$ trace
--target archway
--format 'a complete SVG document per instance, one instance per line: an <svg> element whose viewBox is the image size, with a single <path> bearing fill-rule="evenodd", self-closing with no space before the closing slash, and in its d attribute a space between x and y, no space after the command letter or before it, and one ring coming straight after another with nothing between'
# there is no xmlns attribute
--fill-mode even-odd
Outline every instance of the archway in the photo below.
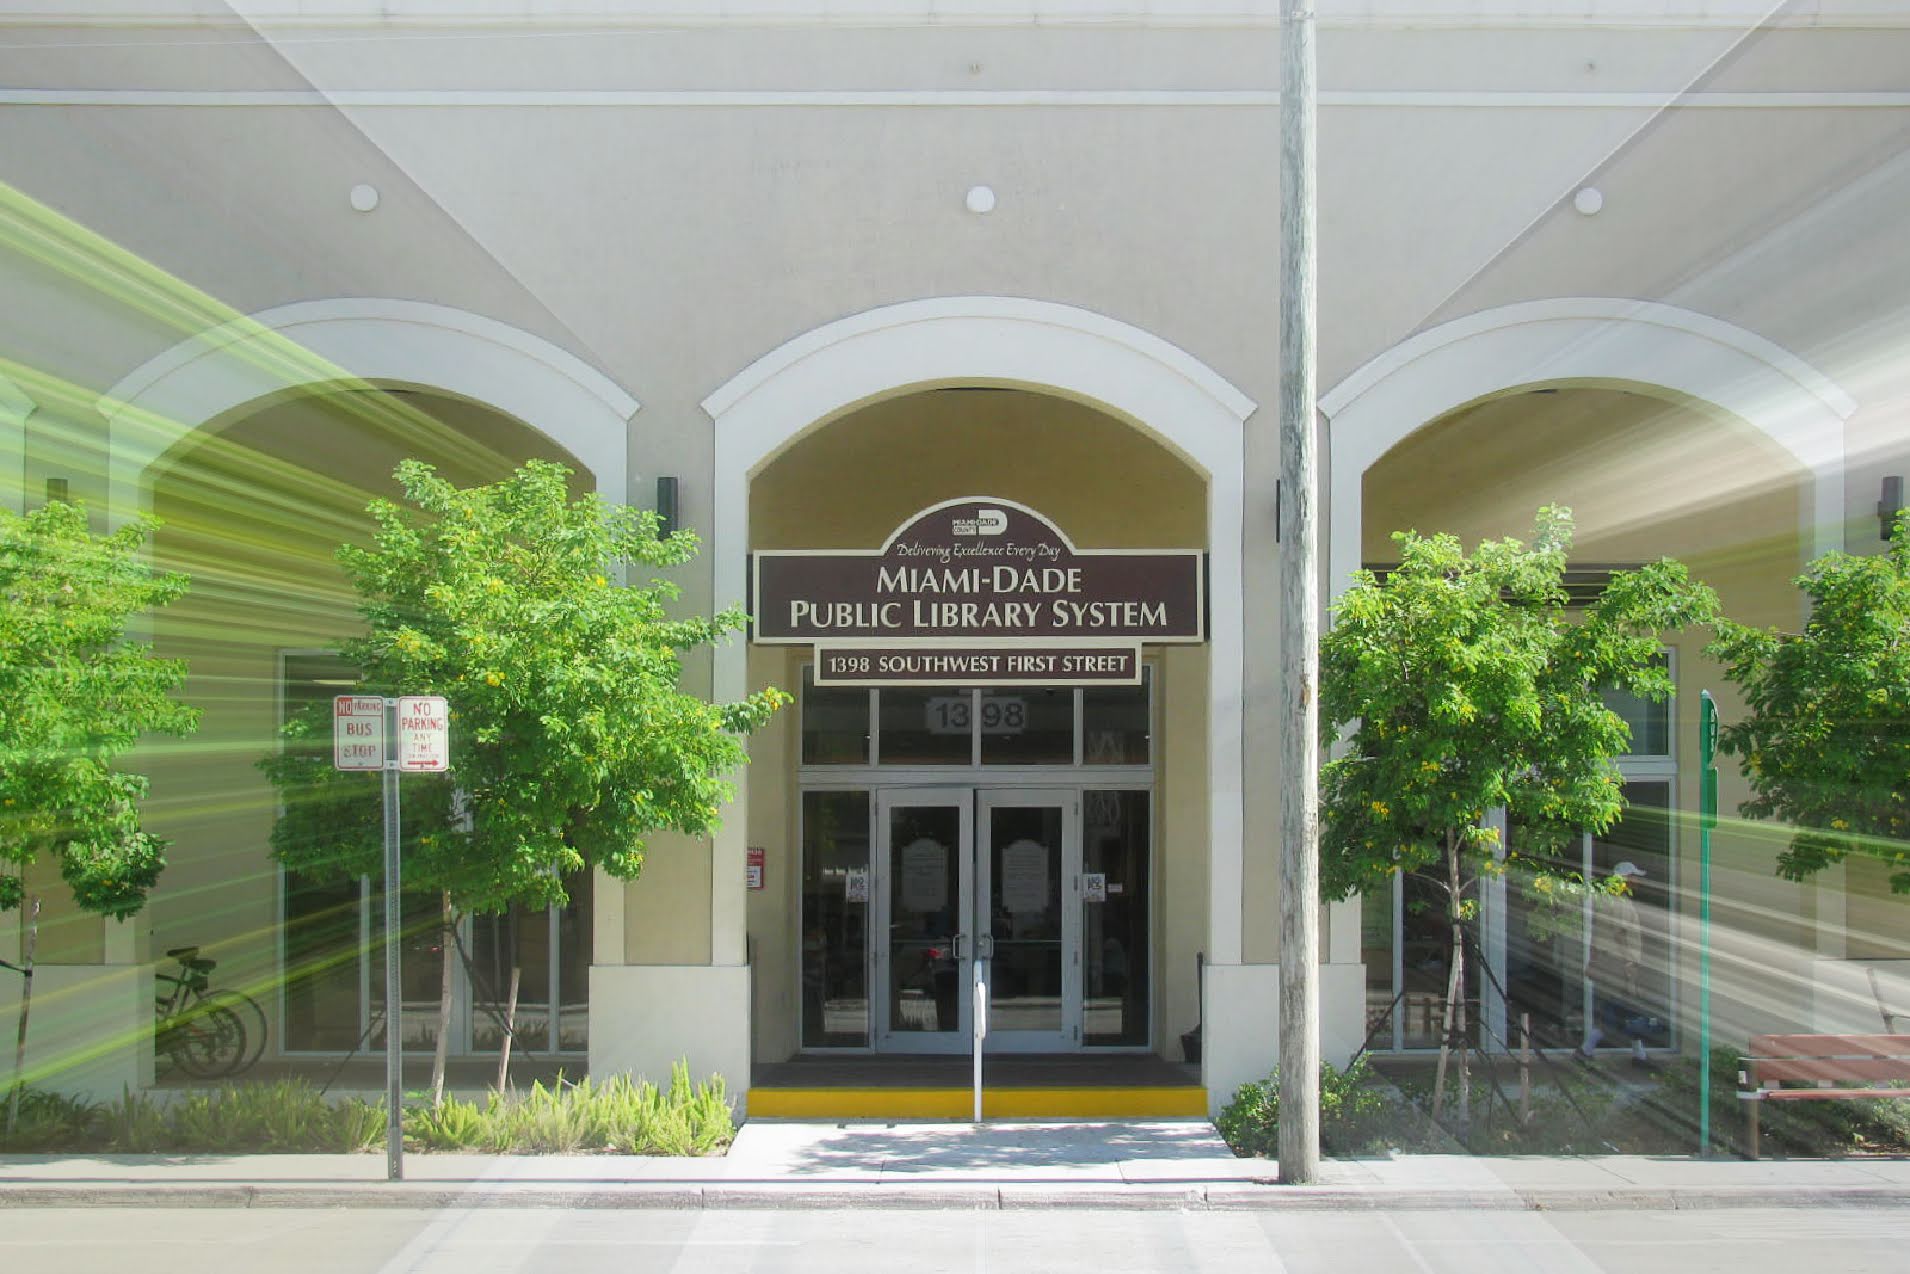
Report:
<svg viewBox="0 0 1910 1274"><path fill-rule="evenodd" d="M1451 322L1410 339L1349 376L1323 400L1331 443L1330 594L1343 593L1356 566L1391 562L1391 530L1451 531L1470 544L1487 535L1530 535L1532 512L1542 503L1572 504L1580 517L1576 562L1587 567L1620 566L1667 555L1680 558L1718 586L1729 614L1753 624L1795 624L1797 600L1787 581L1812 557L1842 544L1844 422L1856 407L1848 395L1797 357L1744 330L1676 307L1605 299L1570 298L1509 306ZM1667 644L1680 693L1661 710L1639 705L1633 755L1620 762L1627 786L1661 844L1635 826L1622 856L1660 855L1660 890L1678 887L1681 850L1672 811L1696 809L1695 722L1698 686L1710 686L1729 712L1732 698L1701 666L1702 635L1688 634ZM1396 889L1391 955L1338 949L1341 933L1381 934L1383 927L1334 924L1335 960L1362 958L1380 1007L1404 995L1409 1021L1394 1024L1399 1046L1423 1044L1410 1020L1412 977L1400 952L1411 945ZM1489 889L1483 939L1490 958L1519 965L1518 901L1499 884ZM1569 970L1547 969L1561 1031L1578 1030L1589 1011ZM1747 912L1778 914L1800 901L1775 899L1767 873L1751 872L1736 883ZM1661 981L1666 1013L1677 1009L1676 957L1668 946ZM1660 892L1669 933L1694 893ZM1610 870L1603 841L1587 838L1584 871ZM1736 774L1728 774L1721 805L1740 800ZM1482 992L1487 1018L1507 1005Z"/></svg>
<svg viewBox="0 0 1910 1274"><path fill-rule="evenodd" d="M173 842L168 870L140 924L156 952L185 945L205 947L234 985L255 988L273 1020L267 1036L277 1054L344 1055L374 1027L373 972L364 951L377 895L362 882L282 873L268 852L283 792L269 784L257 762L281 746L280 727L301 709L349 691L357 672L337 658L338 643L359 631L358 598L333 556L340 543L367 543L374 528L365 505L401 494L392 472L402 459L423 459L460 486L495 481L530 459L556 461L576 470L572 487L581 495L593 482L576 457L505 412L449 394L355 381L282 391L209 420L147 466L141 496L161 522L151 545L157 565L189 576L191 590L156 616L150 634L158 653L188 663L185 698L203 711L198 732L188 740L151 749L152 826ZM535 974L519 1004L531 1058L548 1047L582 1048L583 1001L574 991L588 976L591 889L582 881L571 886L572 904L553 916L540 908L468 921L464 947L481 970L512 949ZM454 1053L493 1047L498 977L463 978L452 961L457 993L451 1040ZM427 1002L436 997L446 944L429 938L406 948L407 998ZM429 933L436 899L407 892L406 915ZM434 1033L435 1013L409 1013L406 1031L415 1043Z"/></svg>
<svg viewBox="0 0 1910 1274"><path fill-rule="evenodd" d="M933 387L989 386L1027 389L1086 404L1153 437L1202 475L1207 488L1210 620L1208 711L1209 954L1216 963L1239 963L1242 931L1242 697L1244 642L1242 551L1244 422L1256 405L1184 350L1131 326L1077 307L1014 298L964 297L914 301L864 312L797 336L744 370L703 402L715 425L715 589L717 605L742 604L746 598L750 479L798 439L860 407ZM712 964L742 965L745 953L744 895L720 884L712 889ZM715 882L741 881L745 866L743 829L731 819L718 839L711 873ZM720 700L741 696L748 680L746 651L737 644L717 652L715 695Z"/></svg>
<svg viewBox="0 0 1910 1274"><path fill-rule="evenodd" d="M1736 418L1784 450L1809 475L1811 494L1802 511L1814 553L1841 544L1843 423L1856 409L1851 397L1808 364L1762 337L1715 319L1670 305L1603 298L1562 298L1516 304L1461 318L1419 334L1365 364L1321 398L1331 446L1329 565L1329 596L1338 596L1361 559L1363 477L1387 452L1421 427L1467 404L1528 387L1579 384L1622 384L1670 400L1701 404Z"/></svg>
<svg viewBox="0 0 1910 1274"><path fill-rule="evenodd" d="M98 407L111 428L111 511L116 522L146 509L148 470L200 425L250 404L309 385L347 383L421 386L482 403L526 423L569 452L607 498L621 502L628 485L628 422L641 404L612 380L566 350L508 324L442 305L382 298L344 298L288 304L244 317L178 344L141 365L101 396Z"/></svg>

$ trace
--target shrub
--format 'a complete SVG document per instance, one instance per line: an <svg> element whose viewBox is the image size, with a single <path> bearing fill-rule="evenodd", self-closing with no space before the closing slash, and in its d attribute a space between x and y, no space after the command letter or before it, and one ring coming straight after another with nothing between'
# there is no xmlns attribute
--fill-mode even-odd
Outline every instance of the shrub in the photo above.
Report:
<svg viewBox="0 0 1910 1274"><path fill-rule="evenodd" d="M1360 1153L1383 1145L1396 1145L1410 1113L1404 1103L1383 1088L1363 1055L1343 1070L1323 1062L1320 1079L1320 1138L1323 1151L1343 1155ZM1217 1129L1238 1155L1277 1156L1279 1108L1278 1068L1265 1080L1243 1084L1216 1120Z"/></svg>
<svg viewBox="0 0 1910 1274"><path fill-rule="evenodd" d="M11 1135L6 1132L4 1116L0 1116L0 1150L21 1153L62 1150L73 1144L88 1145L95 1141L101 1112L99 1107L83 1099L26 1088L20 1095L17 1118Z"/></svg>
<svg viewBox="0 0 1910 1274"><path fill-rule="evenodd" d="M426 1105L407 1111L408 1140L426 1150L540 1153L595 1151L651 1155L703 1155L724 1147L734 1135L733 1114L721 1076L696 1085L690 1078L686 1062L676 1062L667 1089L619 1074L601 1082L588 1078L577 1083L533 1084L528 1093L493 1094L481 1104L448 1097L436 1110Z"/></svg>

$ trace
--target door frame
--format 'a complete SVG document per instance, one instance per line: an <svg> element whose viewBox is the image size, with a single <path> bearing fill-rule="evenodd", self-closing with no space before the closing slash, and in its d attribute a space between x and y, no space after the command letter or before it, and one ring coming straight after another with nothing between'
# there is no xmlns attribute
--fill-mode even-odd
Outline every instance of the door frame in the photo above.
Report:
<svg viewBox="0 0 1910 1274"><path fill-rule="evenodd" d="M903 1054L959 1054L972 1048L972 999L975 920L975 790L969 786L877 788L874 793L875 833L871 841L871 915L867 981L871 994L871 1042L875 1052ZM892 810L914 807L953 808L958 810L956 941L957 1027L952 1031L897 1031L890 1020L890 995L894 849L890 839Z"/></svg>
<svg viewBox="0 0 1910 1274"><path fill-rule="evenodd" d="M1020 1052L1067 1053L1082 1050L1083 1011L1081 949L1083 929L1081 879L1083 848L1081 841L1081 796L1078 789L1003 787L973 789L976 812L973 850L976 906L975 927L977 952L985 961L992 960L993 944L991 901L993 848L988 815L997 808L1056 808L1062 813L1059 895L1061 914L1061 1018L1057 1031L1000 1031L992 1024L983 1044L983 1054Z"/></svg>

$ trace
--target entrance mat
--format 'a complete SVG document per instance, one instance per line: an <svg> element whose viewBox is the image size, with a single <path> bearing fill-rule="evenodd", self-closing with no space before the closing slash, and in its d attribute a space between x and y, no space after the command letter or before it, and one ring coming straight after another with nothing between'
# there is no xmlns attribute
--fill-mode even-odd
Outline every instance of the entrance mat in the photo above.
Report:
<svg viewBox="0 0 1910 1274"><path fill-rule="evenodd" d="M973 1091L968 1087L848 1086L812 1087L752 1087L747 1098L751 1118L807 1118L964 1119L973 1116ZM983 1112L985 1118L1204 1118L1208 1110L1207 1090L1202 1086L1175 1085L1171 1086L1017 1087L984 1087Z"/></svg>

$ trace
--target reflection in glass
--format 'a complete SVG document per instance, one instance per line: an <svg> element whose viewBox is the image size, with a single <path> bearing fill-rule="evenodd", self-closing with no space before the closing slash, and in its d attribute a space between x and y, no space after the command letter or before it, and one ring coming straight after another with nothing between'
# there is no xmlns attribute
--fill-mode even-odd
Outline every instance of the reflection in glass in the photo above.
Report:
<svg viewBox="0 0 1910 1274"><path fill-rule="evenodd" d="M1070 765L1073 761L1074 721L1074 689L1033 687L982 691L978 711L981 733L981 753L984 764Z"/></svg>
<svg viewBox="0 0 1910 1274"><path fill-rule="evenodd" d="M968 765L972 763L974 694L969 690L890 688L880 692L880 760L883 765L934 764Z"/></svg>
<svg viewBox="0 0 1910 1274"><path fill-rule="evenodd" d="M897 806L888 811L889 891L888 1029L892 1032L952 1032L960 1029L961 964L955 936L962 930L960 878L961 812L957 806Z"/></svg>
<svg viewBox="0 0 1910 1274"><path fill-rule="evenodd" d="M1651 1048L1671 1045L1670 1008L1672 965L1669 920L1672 879L1671 832L1668 782L1631 782L1622 789L1629 806L1605 836L1590 838L1589 874L1599 880L1607 879L1620 862L1629 862L1645 874L1628 877L1628 897L1595 905L1590 918L1589 961L1592 967L1591 1021L1602 1028L1605 1047L1629 1046L1634 1038Z"/></svg>
<svg viewBox="0 0 1910 1274"><path fill-rule="evenodd" d="M561 1051L587 1051L589 1043L589 971L593 958L594 874L586 869L565 880L569 902L557 912L559 1017L557 1048Z"/></svg>
<svg viewBox="0 0 1910 1274"><path fill-rule="evenodd" d="M406 890L402 892L400 989L401 999L402 1042L406 1048L435 1046L440 1011L443 964L450 946L444 928L441 895L431 892ZM375 881L370 918L374 937L370 970L375 1017L383 1015L384 959L384 894ZM383 1020L377 1020L366 1047L382 1049L385 1033Z"/></svg>
<svg viewBox="0 0 1910 1274"><path fill-rule="evenodd" d="M869 690L860 688L817 688L814 683L812 667L804 667L801 712L802 764L809 765L864 764L869 761Z"/></svg>
<svg viewBox="0 0 1910 1274"><path fill-rule="evenodd" d="M285 972L282 1047L287 1050L350 1050L361 1033L359 880L315 883L289 870L283 874Z"/></svg>
<svg viewBox="0 0 1910 1274"><path fill-rule="evenodd" d="M1600 691L1604 706L1622 719L1630 729L1630 742L1627 753L1636 756L1668 756L1670 751L1670 700L1653 702L1614 687L1608 687ZM1667 666L1667 656L1661 654L1657 660L1660 667Z"/></svg>
<svg viewBox="0 0 1910 1274"><path fill-rule="evenodd" d="M361 987L361 880L320 879L288 871L280 873L284 922L284 979L281 1044L284 1050L348 1051L357 1043L364 1026ZM350 688L357 682L357 670L334 655L286 653L282 659L281 703L285 720ZM287 750L303 747L320 753L330 746L329 736L281 741ZM295 790L279 794L288 803L301 799Z"/></svg>
<svg viewBox="0 0 1910 1274"><path fill-rule="evenodd" d="M1089 687L1083 690L1082 760L1085 765L1141 765L1150 762L1150 735L1149 698L1151 683L1151 669L1144 665L1142 670L1143 682L1138 686Z"/></svg>
<svg viewBox="0 0 1910 1274"><path fill-rule="evenodd" d="M989 1031L1060 1031L1062 1027L1062 981L1063 937L1062 888L1063 810L1056 805L1018 807L998 806L989 810L989 911L993 951L989 982Z"/></svg>
<svg viewBox="0 0 1910 1274"><path fill-rule="evenodd" d="M549 1050L550 917L548 909L514 906L508 913L473 916L469 944L471 964L471 1040L474 1051L495 1052L500 1048L508 1025L514 1023L510 1011L510 988L514 957L518 973L513 1052L541 1052Z"/></svg>
<svg viewBox="0 0 1910 1274"><path fill-rule="evenodd" d="M1099 876L1099 900L1084 888L1082 938L1084 1042L1090 1045L1139 1046L1149 1043L1149 959L1148 914L1150 843L1149 793L1145 791L1088 791L1083 793L1084 873L1090 880Z"/></svg>
<svg viewBox="0 0 1910 1274"><path fill-rule="evenodd" d="M1512 873L1506 881L1505 984L1508 1029L1516 1030L1521 1014L1528 1014L1533 1042L1544 1048L1575 1048L1583 1039L1583 915L1577 899L1563 907L1524 887L1525 877ZM1549 873L1577 875L1583 872L1583 836L1574 837L1559 859L1543 860ZM1516 819L1507 830L1508 847L1531 860L1535 854Z"/></svg>
<svg viewBox="0 0 1910 1274"><path fill-rule="evenodd" d="M1438 1048L1445 1036L1446 997L1452 938L1446 891L1443 884L1429 876L1415 873L1403 876L1404 906L1402 929L1402 994L1398 1011L1403 1028L1404 1048ZM1467 1037L1476 1042L1479 1037L1478 989L1481 974L1476 957L1469 952L1464 990Z"/></svg>
<svg viewBox="0 0 1910 1274"><path fill-rule="evenodd" d="M803 794L802 821L803 850L801 979L803 998L801 1025L804 1048L865 1047L870 1030L866 964L869 905L869 793L865 791L810 791Z"/></svg>

